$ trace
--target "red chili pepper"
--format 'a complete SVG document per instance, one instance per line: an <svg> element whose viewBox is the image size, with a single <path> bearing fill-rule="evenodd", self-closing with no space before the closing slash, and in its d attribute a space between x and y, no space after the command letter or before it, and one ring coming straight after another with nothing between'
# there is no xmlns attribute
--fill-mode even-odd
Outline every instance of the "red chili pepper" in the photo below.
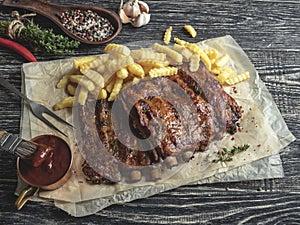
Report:
<svg viewBox="0 0 300 225"><path fill-rule="evenodd" d="M18 53L30 62L37 62L37 60L33 54L26 48L20 44L16 42L3 38L0 37L0 46L6 47L12 50L13 50Z"/></svg>

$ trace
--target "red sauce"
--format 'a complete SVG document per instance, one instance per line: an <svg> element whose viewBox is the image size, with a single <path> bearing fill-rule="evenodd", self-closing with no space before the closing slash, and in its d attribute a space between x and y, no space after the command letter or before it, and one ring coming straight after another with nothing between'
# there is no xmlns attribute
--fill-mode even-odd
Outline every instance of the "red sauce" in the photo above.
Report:
<svg viewBox="0 0 300 225"><path fill-rule="evenodd" d="M40 159L38 152L36 158L39 159L38 163L42 163L37 167L33 166L36 165L34 160L32 164L25 161L27 160L20 160L19 165L20 173L23 178L29 183L34 186L46 186L52 184L56 182L65 175L69 168L71 161L71 153L69 147L65 141L58 137L50 135L43 135L33 140L36 144L41 144L41 146L47 146L47 148L43 148L39 153L47 153L47 157ZM49 146L52 151L49 151Z"/></svg>
<svg viewBox="0 0 300 225"><path fill-rule="evenodd" d="M53 148L49 146L43 144L39 144L38 146L38 150L36 151L31 159L34 167L38 167L42 165L45 161L46 159L54 157L53 156Z"/></svg>

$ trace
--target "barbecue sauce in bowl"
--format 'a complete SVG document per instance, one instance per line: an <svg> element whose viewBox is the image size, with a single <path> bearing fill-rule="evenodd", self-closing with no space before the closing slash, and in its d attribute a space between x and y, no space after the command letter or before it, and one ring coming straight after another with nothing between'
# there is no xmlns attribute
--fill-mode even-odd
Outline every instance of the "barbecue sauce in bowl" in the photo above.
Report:
<svg viewBox="0 0 300 225"><path fill-rule="evenodd" d="M63 184L70 176L70 172L72 157L71 151L67 143L62 139L56 136L52 135L43 135L35 138L30 141L34 142L40 145L38 149L31 159L31 163L25 160L18 159L17 164L20 177L27 183L31 185L36 187L40 187L46 190L52 190L57 188Z"/></svg>

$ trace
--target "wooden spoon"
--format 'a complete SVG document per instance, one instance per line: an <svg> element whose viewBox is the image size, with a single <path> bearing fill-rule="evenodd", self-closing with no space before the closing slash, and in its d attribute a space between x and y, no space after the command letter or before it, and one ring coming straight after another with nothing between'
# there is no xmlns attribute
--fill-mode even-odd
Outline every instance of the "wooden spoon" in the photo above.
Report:
<svg viewBox="0 0 300 225"><path fill-rule="evenodd" d="M118 35L122 28L122 24L120 18L115 12L99 7L84 5L63 5L51 3L44 0L4 0L2 4L4 6L20 8L35 12L48 18L58 25L67 35L74 39L86 44L102 44L110 41ZM90 41L86 39L80 37L76 35L64 27L60 20L60 15L64 12L74 10L79 9L83 11L90 10L96 13L100 16L109 20L115 29L113 34L107 38L101 41Z"/></svg>

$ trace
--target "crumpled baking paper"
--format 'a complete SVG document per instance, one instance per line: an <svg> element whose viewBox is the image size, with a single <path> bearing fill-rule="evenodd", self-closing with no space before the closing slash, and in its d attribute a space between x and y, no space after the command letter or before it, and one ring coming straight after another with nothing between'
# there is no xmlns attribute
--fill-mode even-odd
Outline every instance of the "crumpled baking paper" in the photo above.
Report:
<svg viewBox="0 0 300 225"><path fill-rule="evenodd" d="M32 200L49 202L54 201L55 206L67 212L73 216L79 217L93 214L110 205L132 201L136 199L143 198L184 185L194 183L201 184L206 183L264 179L269 178L279 178L284 176L279 152L295 139L286 125L270 94L259 77L257 72L245 53L230 35L201 42L200 45L216 48L219 52L228 54L234 63L235 70L239 73L249 71L252 77L248 80L236 85L237 93L233 91L231 86L224 89L233 96L245 111L241 123L242 131L235 134L233 140L231 135L226 135L221 142L221 146L230 148L234 145L250 144L250 148L246 151L233 156L233 161L224 163L206 163L206 167L200 166L207 157L206 153L199 153L177 173L168 179L154 183L138 184L92 185L87 183L81 169L83 159L75 144L73 131L65 126L55 121L51 122L68 135L68 139L50 129L31 114L27 107L23 107L21 126L22 130L21 134L23 138L27 139L44 134L55 134L66 140L73 151L73 173L68 182L59 189L52 191L40 191L38 195L33 197ZM23 82L23 92L30 98L50 108L57 102L66 96L63 90L54 88L62 75L73 72L73 58L53 61L24 64L22 68ZM56 113L64 119L72 123L72 115L70 110L62 110ZM17 194L27 185L19 179L16 192Z"/></svg>

